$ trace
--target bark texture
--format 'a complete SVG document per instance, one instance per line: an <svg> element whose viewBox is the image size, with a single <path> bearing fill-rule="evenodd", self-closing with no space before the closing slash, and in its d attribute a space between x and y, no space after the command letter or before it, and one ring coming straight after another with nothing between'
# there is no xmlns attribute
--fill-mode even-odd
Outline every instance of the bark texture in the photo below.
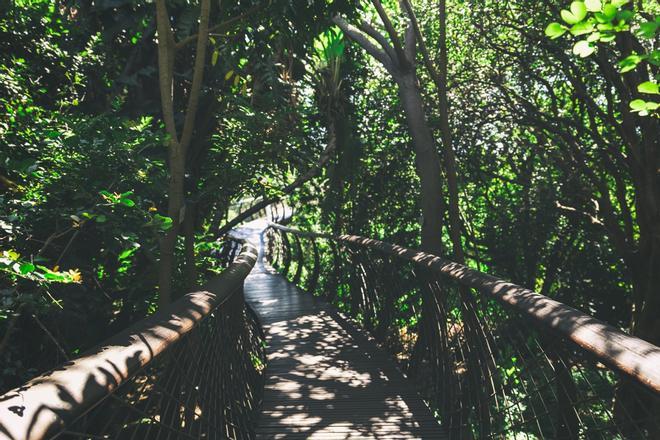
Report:
<svg viewBox="0 0 660 440"><path fill-rule="evenodd" d="M402 42L379 1L375 0L373 2L387 31L391 43L370 24L363 22L357 28L349 24L342 17L335 17L334 21L348 37L357 43L382 64L391 75L398 87L398 91L412 140L415 157L416 172L420 179L422 216L421 227L421 247L424 251L438 255L442 254L442 220L443 212L441 168L433 134L428 124L416 72L415 58L417 45L413 25L408 26L404 42Z"/></svg>

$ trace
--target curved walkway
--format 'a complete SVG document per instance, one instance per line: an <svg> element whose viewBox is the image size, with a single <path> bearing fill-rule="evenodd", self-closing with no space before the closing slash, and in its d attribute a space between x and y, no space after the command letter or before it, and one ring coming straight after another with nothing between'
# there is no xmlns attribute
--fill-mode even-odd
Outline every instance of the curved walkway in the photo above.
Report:
<svg viewBox="0 0 660 440"><path fill-rule="evenodd" d="M245 299L259 316L266 336L268 359L263 407L257 429L257 439L418 439L445 439L439 426L412 386L395 367L394 361L373 342L365 333L354 326L326 302L302 291L278 274L264 260L261 252L256 266L245 281ZM240 234L258 243L260 233L265 226L264 221L255 221L242 228Z"/></svg>

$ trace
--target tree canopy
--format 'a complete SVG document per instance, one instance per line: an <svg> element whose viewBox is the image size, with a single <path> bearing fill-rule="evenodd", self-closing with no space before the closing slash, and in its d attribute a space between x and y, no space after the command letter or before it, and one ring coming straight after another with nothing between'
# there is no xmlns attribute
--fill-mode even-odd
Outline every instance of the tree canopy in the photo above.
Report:
<svg viewBox="0 0 660 440"><path fill-rule="evenodd" d="M660 346L660 51L660 5L652 0L559 0L321 1L99 0L1 0L0 7L0 268L1 388L8 389L90 347L193 288L221 268L213 256L222 244L217 238L249 214L234 220L249 202L264 205L282 200L296 209L294 221L299 227L339 234L357 234L430 251L513 281L568 304Z"/></svg>

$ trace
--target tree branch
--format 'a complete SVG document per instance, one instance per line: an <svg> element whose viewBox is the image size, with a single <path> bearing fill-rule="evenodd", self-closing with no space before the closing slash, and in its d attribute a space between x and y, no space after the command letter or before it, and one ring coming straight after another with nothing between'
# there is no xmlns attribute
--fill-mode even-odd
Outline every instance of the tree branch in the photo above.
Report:
<svg viewBox="0 0 660 440"><path fill-rule="evenodd" d="M173 101L173 81L174 41L171 29L170 21L165 0L157 0L156 5L158 41L158 51L159 81L162 111L167 132L170 137L172 142L178 142L178 137L174 118Z"/></svg>
<svg viewBox="0 0 660 440"><path fill-rule="evenodd" d="M198 32L198 36L193 77L181 139L181 146L182 150L186 151L191 140L196 117L203 80L204 70L206 59L206 52L208 41L208 35L209 31L208 27L210 11L210 0L202 0L200 12L200 22Z"/></svg>
<svg viewBox="0 0 660 440"><path fill-rule="evenodd" d="M412 60L408 60L400 39L394 27L382 5L380 0L370 0L376 9L392 42L397 55L399 67L403 70L405 70L410 67Z"/></svg>
<svg viewBox="0 0 660 440"><path fill-rule="evenodd" d="M389 56L392 60L396 60L396 53L386 38L369 23L363 20L358 24L358 28L368 35L380 44L380 45Z"/></svg>
<svg viewBox="0 0 660 440"><path fill-rule="evenodd" d="M283 196L288 195L314 177L330 159L336 147L336 143L329 143L320 156L319 161L309 168L308 170L282 189L281 194L264 199L242 212L217 230L216 235L221 237L243 221L266 207L281 200Z"/></svg>
<svg viewBox="0 0 660 440"><path fill-rule="evenodd" d="M423 60L425 66L438 91L442 91L446 86L442 80L439 73L431 61L429 52L420 30L418 21L410 3L409 0L402 0L401 2L405 9L412 25ZM408 44L409 36L406 39L406 44Z"/></svg>
<svg viewBox="0 0 660 440"><path fill-rule="evenodd" d="M406 30L405 37L405 45L404 49L406 56L408 60L413 60L415 59L417 44L416 45L415 30L411 22Z"/></svg>
<svg viewBox="0 0 660 440"><path fill-rule="evenodd" d="M258 11L266 6L266 4L260 4L250 8L243 13L211 27L208 30L208 34L218 32L224 30L228 28L232 25L244 19ZM199 33L187 37L183 39L175 44L175 50L179 50L198 39Z"/></svg>
<svg viewBox="0 0 660 440"><path fill-rule="evenodd" d="M372 56L380 62L386 69L392 73L395 69L394 62L384 51L380 49L369 40L369 38L358 29L348 23L340 16L335 16L332 21L342 29L342 30L347 36L358 44Z"/></svg>

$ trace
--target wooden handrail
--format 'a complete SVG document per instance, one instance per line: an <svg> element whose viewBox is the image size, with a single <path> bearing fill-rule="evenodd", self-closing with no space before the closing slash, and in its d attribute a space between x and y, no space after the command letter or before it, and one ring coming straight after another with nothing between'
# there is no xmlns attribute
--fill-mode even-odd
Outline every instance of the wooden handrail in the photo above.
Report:
<svg viewBox="0 0 660 440"><path fill-rule="evenodd" d="M326 234L298 230L271 223L272 228L306 237L327 239L372 250L398 258L443 275L465 286L476 289L483 294L498 301L546 328L554 335L567 338L614 370L629 377L655 392L660 394L660 348L637 337L632 336L606 323L558 301L528 289L485 273L434 255L373 239L352 235L343 235L336 237Z"/></svg>
<svg viewBox="0 0 660 440"><path fill-rule="evenodd" d="M257 250L252 244L244 242L240 254L232 264L218 276L208 282L198 291L187 294L169 306L109 339L79 358L32 380L0 397L0 440L39 440L60 431L100 402L193 329L216 309L221 306L236 293L241 291L244 280L256 263Z"/></svg>

